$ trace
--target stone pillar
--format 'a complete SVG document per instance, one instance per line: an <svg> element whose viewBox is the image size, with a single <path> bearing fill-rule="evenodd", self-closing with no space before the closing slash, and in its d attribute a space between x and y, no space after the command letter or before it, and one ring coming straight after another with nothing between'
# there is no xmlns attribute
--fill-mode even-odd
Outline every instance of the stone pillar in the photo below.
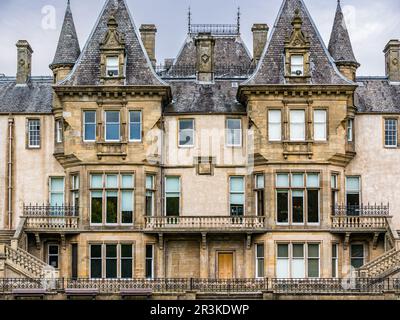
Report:
<svg viewBox="0 0 400 320"><path fill-rule="evenodd" d="M200 244L200 278L204 278L205 279L209 278L209 262L208 255L209 255L207 243L207 236L206 234L202 234L202 240Z"/></svg>
<svg viewBox="0 0 400 320"><path fill-rule="evenodd" d="M31 76L31 72L32 66L31 68L32 56L33 51L29 43L25 40L19 40L16 45L17 47L17 66L16 85L26 85L29 80Z"/></svg>
<svg viewBox="0 0 400 320"><path fill-rule="evenodd" d="M261 57L267 42L269 28L267 24L254 24L251 30L253 34L253 60L257 65Z"/></svg>
<svg viewBox="0 0 400 320"><path fill-rule="evenodd" d="M389 79L389 81L396 82L400 82L400 41L398 40L390 40L384 49L385 59L386 75Z"/></svg>
<svg viewBox="0 0 400 320"><path fill-rule="evenodd" d="M214 80L214 54L215 40L210 33L199 33L195 40L196 50L196 63L197 81L205 83L212 83Z"/></svg>
<svg viewBox="0 0 400 320"><path fill-rule="evenodd" d="M139 30L141 34L141 38L148 55L154 67L156 64L156 56L155 52L156 38L157 29L155 25L153 24L142 24Z"/></svg>

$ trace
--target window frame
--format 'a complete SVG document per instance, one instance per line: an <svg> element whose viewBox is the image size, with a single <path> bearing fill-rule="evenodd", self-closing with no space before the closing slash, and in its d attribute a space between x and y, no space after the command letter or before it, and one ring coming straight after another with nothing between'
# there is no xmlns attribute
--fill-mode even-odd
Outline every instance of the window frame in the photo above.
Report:
<svg viewBox="0 0 400 320"><path fill-rule="evenodd" d="M353 251L352 247L355 246L362 246L363 248L362 252L363 252L362 260L363 264L362 263L361 267L367 263L367 246L363 243L359 242L355 242L350 244L350 248L349 252L350 258L350 268L356 268L354 267L353 266L353 260L356 259L362 259L358 257L353 257Z"/></svg>
<svg viewBox="0 0 400 320"><path fill-rule="evenodd" d="M56 243L48 243L47 246L47 264L50 265L50 257L57 257L57 267L53 267L57 270L61 269L60 268L60 245ZM50 251L50 247L57 247L57 254L51 254Z"/></svg>
<svg viewBox="0 0 400 320"><path fill-rule="evenodd" d="M142 142L143 140L143 111L141 110L128 110L129 123L128 127L129 142ZM131 113L139 113L140 115L140 123L139 121L140 129L140 138L138 139L131 139L131 127L132 123L138 123L136 122L131 122ZM120 121L121 123L121 120Z"/></svg>
<svg viewBox="0 0 400 320"><path fill-rule="evenodd" d="M263 173L255 173L254 176L254 191L255 195L254 199L255 201L255 211L257 216L265 216L265 174ZM259 214L259 210L260 194L262 195L262 198L261 203L262 201L261 215ZM262 181L263 185L261 188L258 184L258 178L262 176Z"/></svg>
<svg viewBox="0 0 400 320"><path fill-rule="evenodd" d="M357 194L354 190L349 190L348 187L348 179L351 178L357 178L358 180L359 187L358 189L358 200L360 205L362 202L362 185L361 176L359 175L350 175L345 177L345 193L346 197L345 198L345 202L346 206L348 206L348 202L347 195L350 194Z"/></svg>
<svg viewBox="0 0 400 320"><path fill-rule="evenodd" d="M271 142L281 142L282 140L283 135L282 134L282 109L269 109L267 113L268 119L268 141ZM276 125L278 125L279 123L279 139L272 139L271 136L271 126ZM271 113L273 113L274 112L279 112L280 118L280 122L271 122Z"/></svg>
<svg viewBox="0 0 400 320"><path fill-rule="evenodd" d="M60 144L63 143L63 123L62 119L56 119L55 124L56 126L55 131L56 135L55 140L56 144Z"/></svg>
<svg viewBox="0 0 400 320"><path fill-rule="evenodd" d="M329 130L328 125L329 114L327 109L319 108L317 109L313 109L313 140L316 142L320 143L327 142L328 140L329 135L328 130ZM324 138L318 139L316 138L317 126L315 125L319 125L324 128ZM316 119L316 113L318 113L319 112L323 112L325 116L325 118L324 122L317 122Z"/></svg>
<svg viewBox="0 0 400 320"><path fill-rule="evenodd" d="M41 144L42 136L42 122L40 118L27 118L27 149L41 149L41 148L42 142ZM31 139L32 135L35 131L37 134L37 141L35 140L38 144L31 144ZM31 130L31 123L34 123L32 122L38 123L39 130Z"/></svg>
<svg viewBox="0 0 400 320"><path fill-rule="evenodd" d="M228 178L229 201L229 217L241 217L246 215L246 180L244 175L230 175ZM232 211L231 206L236 204L232 204L231 201L231 195L234 194L242 194L243 196L243 215L240 215L236 216L232 215ZM241 178L243 182L243 190L242 192L236 191L232 191L231 188L231 182L232 178Z"/></svg>
<svg viewBox="0 0 400 320"><path fill-rule="evenodd" d="M346 130L347 142L349 143L353 143L354 141L354 119L352 118L348 118L347 121L347 126Z"/></svg>
<svg viewBox="0 0 400 320"><path fill-rule="evenodd" d="M150 216L148 215L147 214L147 194L150 193L151 193L152 200L151 203L152 207L151 217L155 216L155 197L156 187L155 189L156 174L154 173L146 173L145 178L145 216ZM148 188L147 183L147 178L150 177L152 178L152 184L151 188Z"/></svg>
<svg viewBox="0 0 400 320"><path fill-rule="evenodd" d="M53 179L58 179L62 180L63 189L62 192L63 197L63 201L61 205L55 205L59 207L60 207L65 205L66 201L66 197L65 193L66 189L65 182L66 180L64 176L49 176L48 183L48 188L49 194L48 192L49 202L50 206L52 206L52 195L55 194L61 194L61 192L56 190L55 192L52 188L53 184L52 183Z"/></svg>
<svg viewBox="0 0 400 320"><path fill-rule="evenodd" d="M228 117L225 121L225 134L226 136L225 141L226 147L233 148L241 148L243 144L243 127L242 120L241 118L237 118ZM240 140L241 141L237 144L230 144L229 141L229 135L231 131L231 130L235 131L236 130L240 130L240 136L239 134ZM238 121L240 125L240 127L239 129L229 129L229 121Z"/></svg>
<svg viewBox="0 0 400 320"><path fill-rule="evenodd" d="M293 77L304 77L305 75L305 59L304 54L296 53L294 53L290 55L290 76ZM301 58L301 64L296 64L293 62L293 58L295 58L296 57ZM298 69L301 69L301 74L294 73L294 69Z"/></svg>
<svg viewBox="0 0 400 320"><path fill-rule="evenodd" d="M383 121L384 131L383 135L385 136L383 137L384 143L384 147L388 149L395 149L399 147L399 123L398 118L392 117L384 117ZM387 144L387 133L388 131L392 133L392 134L395 139L395 144L391 145ZM387 126L387 122L390 122L388 121L393 121L394 123L394 131L392 130L388 130Z"/></svg>
<svg viewBox="0 0 400 320"><path fill-rule="evenodd" d="M178 132L178 148L191 148L195 147L195 137L196 139L195 132L196 134L195 125L195 119L193 118L180 118L177 120ZM184 130L190 130L192 131L193 141L192 139L192 144L181 145L180 143L181 139L180 140L181 131ZM192 123L192 129L181 129L180 125L182 124L180 123L185 121L191 121Z"/></svg>
<svg viewBox="0 0 400 320"><path fill-rule="evenodd" d="M70 197L70 201L71 205L75 208L75 215L79 215L80 197L80 182L81 184L80 178L80 174L78 173L71 173L70 176L70 183L69 187ZM78 206L76 206L76 198L78 198Z"/></svg>
<svg viewBox="0 0 400 320"><path fill-rule="evenodd" d="M264 243L256 243L255 246L255 278L257 279L261 279L265 278L265 247ZM259 261L262 261L263 263L263 273L262 275L258 274L260 273L258 266ZM262 257L258 256L258 250L259 246L262 246L263 250L263 255Z"/></svg>
<svg viewBox="0 0 400 320"><path fill-rule="evenodd" d="M96 142L97 138L97 114L96 110L91 110L87 109L89 110L83 110L83 122L82 120L83 126L83 142L87 143L91 143ZM86 139L86 127L87 123L89 125L94 125L94 140L88 139ZM86 114L88 113L90 112L94 113L95 116L94 123L92 122L86 122Z"/></svg>
<svg viewBox="0 0 400 320"><path fill-rule="evenodd" d="M181 176L175 175L166 175L164 179L165 186L164 191L164 216L167 217L168 217L167 212L167 195L168 193L173 194L177 193L175 192L167 191L167 179L170 178L178 178L179 184L179 193L178 191L179 197L179 212L178 217L181 216L182 212L182 202L181 204L182 198L182 181Z"/></svg>
<svg viewBox="0 0 400 320"><path fill-rule="evenodd" d="M291 108L293 109L289 109L289 141L293 143L301 143L306 141L307 137L307 116L306 109L302 108ZM294 127L299 126L302 125L304 134L301 139L294 139L293 137L292 130L294 130ZM292 113L296 113L294 112L302 112L304 116L304 122L293 122L292 119Z"/></svg>
<svg viewBox="0 0 400 320"><path fill-rule="evenodd" d="M155 262L154 264L155 256L155 252L154 247L156 246L152 243L146 243L145 246L145 278L150 280L155 278ZM147 275L147 261L150 260L151 260L151 275L149 278ZM147 248L150 247L152 248L152 256L150 257L147 256Z"/></svg>
<svg viewBox="0 0 400 320"><path fill-rule="evenodd" d="M333 242L331 248L331 272L332 278L339 278L339 244L335 242ZM335 251L334 249L335 247Z"/></svg>
<svg viewBox="0 0 400 320"><path fill-rule="evenodd" d="M121 142L122 137L121 136L121 111L119 110L114 110L110 109L108 110L104 110L104 141L106 142L113 143L117 143ZM116 122L108 122L107 119L107 113L118 113L118 120L119 118L118 125L118 134L119 138L117 139L107 139L107 126L110 125L115 125L118 123Z"/></svg>
<svg viewBox="0 0 400 320"><path fill-rule="evenodd" d="M109 55L105 57L105 77L108 78L118 78L121 76L120 73L120 59L119 55ZM117 65L115 66L110 66L109 61L114 58L115 60L116 58ZM115 76L114 73L111 77L109 74L109 71L117 70L117 74Z"/></svg>

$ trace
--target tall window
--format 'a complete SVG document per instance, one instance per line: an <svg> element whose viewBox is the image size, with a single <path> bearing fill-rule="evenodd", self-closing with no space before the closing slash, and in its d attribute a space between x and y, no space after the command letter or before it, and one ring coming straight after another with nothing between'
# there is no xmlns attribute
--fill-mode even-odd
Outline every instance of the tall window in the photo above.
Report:
<svg viewBox="0 0 400 320"><path fill-rule="evenodd" d="M291 110L290 113L290 140L293 141L305 141L305 111L303 110Z"/></svg>
<svg viewBox="0 0 400 320"><path fill-rule="evenodd" d="M291 75L294 76L303 76L304 74L304 56L302 55L292 55L291 58Z"/></svg>
<svg viewBox="0 0 400 320"><path fill-rule="evenodd" d="M28 147L31 148L40 148L41 138L41 127L40 120L38 119L31 119L29 120L28 121Z"/></svg>
<svg viewBox="0 0 400 320"><path fill-rule="evenodd" d="M264 244L256 244L256 278L262 278L265 276L264 267L265 254L264 251Z"/></svg>
<svg viewBox="0 0 400 320"><path fill-rule="evenodd" d="M264 216L264 193L265 195L264 188L265 188L264 184L264 175L262 174L256 174L255 177L255 199L256 211L258 216Z"/></svg>
<svg viewBox="0 0 400 320"><path fill-rule="evenodd" d="M141 111L130 111L129 114L129 140L132 141L141 141L142 139L142 115Z"/></svg>
<svg viewBox="0 0 400 320"><path fill-rule="evenodd" d="M358 215L359 213L360 197L360 177L346 177L346 202L348 214L353 215Z"/></svg>
<svg viewBox="0 0 400 320"><path fill-rule="evenodd" d="M91 203L91 224L133 224L134 190L134 176L128 173L124 174L92 174L90 179Z"/></svg>
<svg viewBox="0 0 400 320"><path fill-rule="evenodd" d="M319 198L320 182L319 173L294 173L290 175L286 173L277 174L276 182L277 194L277 223L290 223L301 224L305 221L310 224L315 223L319 223L319 212L320 202ZM291 206L289 209L289 199L291 199Z"/></svg>
<svg viewBox="0 0 400 320"><path fill-rule="evenodd" d="M174 177L170 176L172 177L166 177L165 200L166 201L165 206L165 212L166 216L179 216L180 214L180 192L181 188L180 183L180 178L178 177Z"/></svg>
<svg viewBox="0 0 400 320"><path fill-rule="evenodd" d="M119 59L116 55L115 57L107 57L106 60L106 73L108 77L118 77L119 75Z"/></svg>
<svg viewBox="0 0 400 320"><path fill-rule="evenodd" d="M51 177L50 180L50 205L53 206L60 206L64 205L64 178L62 177Z"/></svg>
<svg viewBox="0 0 400 320"><path fill-rule="evenodd" d="M94 111L85 111L84 114L84 141L95 141L96 139L96 112Z"/></svg>
<svg viewBox="0 0 400 320"><path fill-rule="evenodd" d="M317 141L326 141L327 139L327 114L326 110L314 110L314 140Z"/></svg>
<svg viewBox="0 0 400 320"><path fill-rule="evenodd" d="M353 142L354 133L353 131L354 123L354 119L348 119L347 124L347 141L349 142Z"/></svg>
<svg viewBox="0 0 400 320"><path fill-rule="evenodd" d="M62 120L56 120L56 143L62 143L63 139L63 129Z"/></svg>
<svg viewBox="0 0 400 320"><path fill-rule="evenodd" d="M150 244L149 244L147 245L146 246L145 268L145 275L147 279L151 279L154 278L154 245Z"/></svg>
<svg viewBox="0 0 400 320"><path fill-rule="evenodd" d="M153 175L146 175L146 216L154 216L154 209L155 191L155 176Z"/></svg>
<svg viewBox="0 0 400 320"><path fill-rule="evenodd" d="M106 111L105 114L105 140L108 141L120 141L120 115L119 111Z"/></svg>
<svg viewBox="0 0 400 320"><path fill-rule="evenodd" d="M338 203L338 195L339 191L338 180L338 174L332 174L331 177L331 196L332 214L336 213L335 212L335 207Z"/></svg>
<svg viewBox="0 0 400 320"><path fill-rule="evenodd" d="M395 119L385 119L385 147L397 147L398 143L398 129L397 120Z"/></svg>
<svg viewBox="0 0 400 320"><path fill-rule="evenodd" d="M318 278L320 275L320 245L312 243L304 244L306 243L287 243L285 244L278 244L277 247L276 276L279 278Z"/></svg>
<svg viewBox="0 0 400 320"><path fill-rule="evenodd" d="M232 147L241 146L242 142L242 136L241 119L227 119L227 130L226 128L227 134L227 145L228 147Z"/></svg>
<svg viewBox="0 0 400 320"><path fill-rule="evenodd" d="M53 244L49 244L48 247L48 264L57 269L59 268L59 245Z"/></svg>
<svg viewBox="0 0 400 320"><path fill-rule="evenodd" d="M268 131L269 141L281 141L282 137L282 115L280 110L269 110L268 115Z"/></svg>
<svg viewBox="0 0 400 320"><path fill-rule="evenodd" d="M179 120L179 146L182 147L190 147L194 146L194 120L192 119L183 119Z"/></svg>
<svg viewBox="0 0 400 320"><path fill-rule="evenodd" d="M244 181L244 177L230 177L230 214L233 216L243 216L244 214L244 206L245 196L244 194L245 190Z"/></svg>
<svg viewBox="0 0 400 320"><path fill-rule="evenodd" d="M114 279L119 278L128 279L133 277L133 248L132 244L92 244L90 247L90 277L95 279L102 278Z"/></svg>
<svg viewBox="0 0 400 320"><path fill-rule="evenodd" d="M332 276L333 278L337 278L338 276L338 244L332 244Z"/></svg>
<svg viewBox="0 0 400 320"><path fill-rule="evenodd" d="M72 175L71 178L70 190L71 200L71 204L75 209L75 214L77 215L79 211L79 194L80 182L79 175Z"/></svg>
<svg viewBox="0 0 400 320"><path fill-rule="evenodd" d="M364 256L364 245L362 244L352 244L351 247L351 266L355 268L359 268L363 266L365 257Z"/></svg>

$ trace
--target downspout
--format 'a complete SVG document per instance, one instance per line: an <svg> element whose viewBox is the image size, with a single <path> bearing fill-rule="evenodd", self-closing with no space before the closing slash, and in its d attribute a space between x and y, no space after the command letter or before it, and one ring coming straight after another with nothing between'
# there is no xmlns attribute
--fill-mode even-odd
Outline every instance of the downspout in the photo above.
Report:
<svg viewBox="0 0 400 320"><path fill-rule="evenodd" d="M13 173L12 175L13 167L13 134L14 118L12 118L12 114L10 114L8 120L8 133L9 137L8 148L8 209L8 226L9 230L12 230L13 221L12 220L12 215L13 185Z"/></svg>

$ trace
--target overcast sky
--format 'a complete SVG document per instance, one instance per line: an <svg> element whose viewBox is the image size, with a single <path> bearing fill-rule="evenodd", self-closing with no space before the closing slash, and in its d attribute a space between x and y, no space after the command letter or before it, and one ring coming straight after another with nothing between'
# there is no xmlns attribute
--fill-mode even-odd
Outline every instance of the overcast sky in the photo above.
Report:
<svg viewBox="0 0 400 320"><path fill-rule="evenodd" d="M253 23L267 23L272 27L275 21L282 0L140 0L126 0L138 28L143 23L153 23L157 25L157 58L159 63L166 58L175 57L183 43L187 30L187 16L188 6L192 7L192 23L236 23L236 8L240 5L242 14L241 25L242 36L247 46L252 50L252 42L251 27ZM51 75L48 65L52 62L63 20L67 0L0 0L0 73L14 76L16 68L16 52L15 43L21 38L29 41L34 51L33 62L33 75ZM384 75L384 56L382 51L389 39L400 39L400 0L341 0L345 14L356 57L361 64L358 75ZM80 42L82 49L106 0L71 0L72 9ZM304 0L326 44L328 43L338 0Z"/></svg>

